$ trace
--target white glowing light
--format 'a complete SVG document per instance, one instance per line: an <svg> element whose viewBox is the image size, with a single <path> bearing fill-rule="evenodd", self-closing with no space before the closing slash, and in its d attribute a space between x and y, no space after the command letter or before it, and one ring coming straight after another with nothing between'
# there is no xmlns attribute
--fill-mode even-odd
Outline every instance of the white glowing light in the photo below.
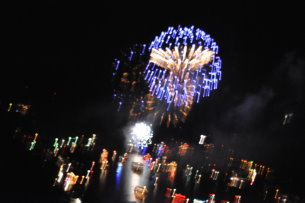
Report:
<svg viewBox="0 0 305 203"><path fill-rule="evenodd" d="M201 144L203 144L206 137L205 135L201 135L200 137L199 144L203 145Z"/></svg>
<svg viewBox="0 0 305 203"><path fill-rule="evenodd" d="M82 202L80 198L75 198L77 199L71 199L71 203L81 203Z"/></svg>
<svg viewBox="0 0 305 203"><path fill-rule="evenodd" d="M90 170L87 170L86 180L87 179L88 179L90 172Z"/></svg>
<svg viewBox="0 0 305 203"><path fill-rule="evenodd" d="M131 129L130 136L131 134L131 139L130 141L134 144L139 145L142 147L140 148L147 147L152 142L151 139L153 137L153 133L151 127L151 125L149 125L144 122L139 122L141 123L136 123Z"/></svg>
<svg viewBox="0 0 305 203"><path fill-rule="evenodd" d="M59 172L57 180L58 183L60 183L64 174L62 173L64 172Z"/></svg>
<svg viewBox="0 0 305 203"><path fill-rule="evenodd" d="M69 163L67 168L66 171L67 172L68 172L71 166L71 163Z"/></svg>
<svg viewBox="0 0 305 203"><path fill-rule="evenodd" d="M66 182L64 186L64 191L67 191L69 189L70 183L71 182L70 178L67 178Z"/></svg>

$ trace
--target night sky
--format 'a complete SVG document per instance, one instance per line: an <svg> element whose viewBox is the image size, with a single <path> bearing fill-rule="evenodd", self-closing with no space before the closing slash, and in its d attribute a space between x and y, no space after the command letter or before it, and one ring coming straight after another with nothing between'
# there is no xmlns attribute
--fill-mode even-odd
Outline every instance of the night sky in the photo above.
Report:
<svg viewBox="0 0 305 203"><path fill-rule="evenodd" d="M73 2L65 3L61 1L50 0L33 3L26 1L12 5L8 10L7 20L9 27L4 31L8 33L8 43L9 63L2 67L1 92L1 103L13 101L33 104L33 110L38 118L36 126L44 126L52 133L74 133L95 131L110 143L120 141L121 128L126 124L126 118L117 112L111 102L112 88L111 79L113 59L123 50L136 43L148 43L169 26L194 26L202 29L211 35L219 45L223 66L223 79L219 84L219 88L199 104L194 105L186 123L179 129L159 129L163 136L177 136L195 142L201 133L207 133L211 142L234 146L237 152L253 159L260 160L280 168L302 170L298 164L291 164L298 159L304 160L301 154L304 150L304 87L305 65L303 7L299 5L290 5L288 1L272 5L258 4L252 1L236 2L228 1L224 4L220 2L197 3L189 1L165 5L154 2L142 4L117 2L102 4L94 4ZM294 113L291 123L287 125L282 125L285 113Z"/></svg>

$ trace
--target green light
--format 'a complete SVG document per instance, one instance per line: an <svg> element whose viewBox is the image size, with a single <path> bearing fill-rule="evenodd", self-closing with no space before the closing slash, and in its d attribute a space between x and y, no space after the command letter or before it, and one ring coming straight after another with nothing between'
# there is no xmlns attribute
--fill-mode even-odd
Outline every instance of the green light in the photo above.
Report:
<svg viewBox="0 0 305 203"><path fill-rule="evenodd" d="M34 149L36 142L37 141L33 141L32 140L31 145L29 149L29 151L32 151Z"/></svg>
<svg viewBox="0 0 305 203"><path fill-rule="evenodd" d="M90 146L92 142L92 138L89 138L88 141L87 145L85 146L89 147Z"/></svg>
<svg viewBox="0 0 305 203"><path fill-rule="evenodd" d="M54 151L54 155L55 154L58 148L58 143L57 143L53 146L55 147L53 153Z"/></svg>
<svg viewBox="0 0 305 203"><path fill-rule="evenodd" d="M69 145L71 141L71 137L68 138L67 146L69 146Z"/></svg>
<svg viewBox="0 0 305 203"><path fill-rule="evenodd" d="M75 139L73 143L75 145L76 145L78 140L78 136L77 136L73 139Z"/></svg>
<svg viewBox="0 0 305 203"><path fill-rule="evenodd" d="M55 148L56 143L58 146L58 138L55 138L55 141L53 145Z"/></svg>

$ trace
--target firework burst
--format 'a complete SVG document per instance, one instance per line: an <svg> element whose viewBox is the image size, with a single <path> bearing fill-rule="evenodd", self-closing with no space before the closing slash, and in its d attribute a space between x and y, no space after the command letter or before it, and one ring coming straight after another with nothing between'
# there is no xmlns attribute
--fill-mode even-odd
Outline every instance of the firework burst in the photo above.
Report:
<svg viewBox="0 0 305 203"><path fill-rule="evenodd" d="M131 118L138 118L151 114L154 121L159 120L161 124L164 120L166 125L175 124L180 121L185 122L187 116L194 102L200 102L201 98L209 96L211 91L217 89L218 81L221 80L221 60L218 54L218 46L210 36L200 29L194 29L194 26L181 28L180 26L176 29L169 27L167 31L163 32L152 41L149 46L145 45L136 45L126 53L124 58L115 61L115 69L114 76L119 85L115 90L114 97L118 104L118 110L124 103L128 104L129 114Z"/></svg>
<svg viewBox="0 0 305 203"><path fill-rule="evenodd" d="M151 94L161 101L166 108L166 113L162 113L161 120L166 118L168 126L172 120L174 124L179 120L184 121L189 112L193 103L196 102L198 103L202 97L209 96L211 91L217 88L218 82L221 78L221 60L218 55L218 46L210 36L200 29L196 29L196 31L193 26L189 28L187 27L175 29L170 26L167 31L156 37L154 41L150 45L149 49L150 53L150 60L144 71L146 81L147 81ZM178 111L180 115L177 115Z"/></svg>

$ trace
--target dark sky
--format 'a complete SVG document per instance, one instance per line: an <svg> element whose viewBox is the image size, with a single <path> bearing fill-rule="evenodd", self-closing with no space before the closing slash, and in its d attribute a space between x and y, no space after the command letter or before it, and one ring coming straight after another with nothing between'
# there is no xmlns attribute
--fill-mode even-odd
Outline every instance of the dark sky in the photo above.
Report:
<svg viewBox="0 0 305 203"><path fill-rule="evenodd" d="M35 3L26 1L16 3L8 8L7 22L9 26L4 32L8 33L7 40L10 63L3 67L1 84L2 100L24 100L38 105L52 122L57 129L66 128L72 130L81 128L101 130L106 134L110 131L119 132L110 128L124 125L124 120L117 115L111 102L111 86L112 60L124 49L135 43L147 43L169 26L181 25L185 26L194 25L210 34L220 46L220 55L223 61L223 79L219 85L219 89L199 105L195 105L183 129L177 130L179 134L194 140L203 132L209 134L212 141L228 144L233 143L253 158L277 159L287 152L292 150L291 154L300 154L301 143L304 139L304 130L301 123L304 119L304 75L305 59L302 5L291 4L287 2L270 5L263 4L259 5L253 1L235 2L230 0L226 3L216 2L191 2L166 4L150 2L144 4L111 2L100 4L81 3L74 1L68 2L49 0ZM284 113L293 112L294 117L290 126L281 126ZM56 106L57 111L50 110L50 105Z"/></svg>

